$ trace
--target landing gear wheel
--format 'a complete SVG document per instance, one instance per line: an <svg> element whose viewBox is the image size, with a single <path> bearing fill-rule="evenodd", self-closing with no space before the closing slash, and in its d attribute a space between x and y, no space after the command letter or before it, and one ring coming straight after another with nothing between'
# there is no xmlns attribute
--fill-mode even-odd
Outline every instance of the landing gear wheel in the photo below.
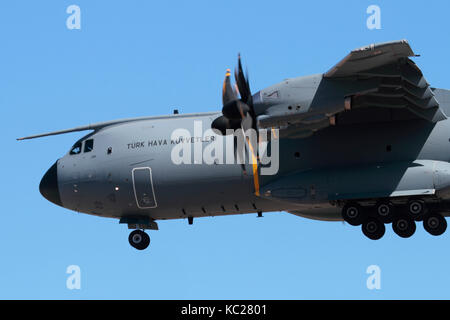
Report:
<svg viewBox="0 0 450 320"><path fill-rule="evenodd" d="M372 240L377 240L381 238L382 238L385 233L385 227L384 223L379 220L375 218L369 217L362 225L362 232L363 232L365 236Z"/></svg>
<svg viewBox="0 0 450 320"><path fill-rule="evenodd" d="M342 212L342 216L345 222L349 223L350 225L357 226L362 224L365 218L365 216L363 208L358 204L354 202L350 202L343 207Z"/></svg>
<svg viewBox="0 0 450 320"><path fill-rule="evenodd" d="M131 246L139 250L143 250L145 249L149 246L150 242L150 238L146 232L139 230L133 230L135 231L131 232L128 239Z"/></svg>
<svg viewBox="0 0 450 320"><path fill-rule="evenodd" d="M421 200L413 199L414 200L410 200L407 204L407 211L409 215L413 220L418 221L422 221L424 217L427 212L427 208L425 202Z"/></svg>
<svg viewBox="0 0 450 320"><path fill-rule="evenodd" d="M378 202L377 203L374 208L375 215L377 219L384 223L391 223L393 219L395 209L391 202L390 202L386 200L382 200Z"/></svg>
<svg viewBox="0 0 450 320"><path fill-rule="evenodd" d="M436 213L432 213L427 215L426 215L423 220L423 226L425 230L429 233L434 236L438 236L443 234L446 230L447 228L447 224L446 219L440 214Z"/></svg>
<svg viewBox="0 0 450 320"><path fill-rule="evenodd" d="M395 233L399 236L403 238L408 238L412 236L415 233L416 227L415 221L409 216L405 215L400 215L393 218L392 227Z"/></svg>

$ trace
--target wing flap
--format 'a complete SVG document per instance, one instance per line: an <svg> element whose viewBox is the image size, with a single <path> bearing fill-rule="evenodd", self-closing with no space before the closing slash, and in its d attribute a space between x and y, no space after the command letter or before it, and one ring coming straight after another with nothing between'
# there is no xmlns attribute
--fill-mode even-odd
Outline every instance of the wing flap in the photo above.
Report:
<svg viewBox="0 0 450 320"><path fill-rule="evenodd" d="M292 80L286 82L291 90L286 92L285 97L298 95L300 101L305 101L301 89L317 87L310 101L306 101L306 106L298 112L278 112L276 107L270 109L264 116L259 118L262 127L277 126L281 129L280 136L296 138L300 136L306 137L321 129L331 125L340 125L341 113L346 112L346 116L354 110L362 108L381 109L403 109L407 119L421 118L431 122L438 122L447 118L441 107L438 99L418 66L409 58L416 56L405 39L386 43L369 45L353 51L321 77L320 81L316 78L300 78ZM288 105L295 103L292 97ZM280 111L285 106L281 103ZM277 89L283 94L282 88ZM311 126L312 122L319 125ZM298 92L293 91L298 88Z"/></svg>
<svg viewBox="0 0 450 320"><path fill-rule="evenodd" d="M350 77L358 79L380 79L380 85L371 92L354 95L352 102L352 108L365 107L400 108L406 108L419 117L434 122L446 119L445 115L439 107L439 103L420 69L409 57L416 56L406 40L370 45L353 51L345 58L323 76L327 78L338 78L344 81Z"/></svg>
<svg viewBox="0 0 450 320"><path fill-rule="evenodd" d="M415 55L410 46L406 40L401 40L399 41L395 41L365 46L354 50L349 54L346 57L324 74L324 76L328 78L345 77L350 76L362 71L379 67L394 62L400 58L407 58Z"/></svg>

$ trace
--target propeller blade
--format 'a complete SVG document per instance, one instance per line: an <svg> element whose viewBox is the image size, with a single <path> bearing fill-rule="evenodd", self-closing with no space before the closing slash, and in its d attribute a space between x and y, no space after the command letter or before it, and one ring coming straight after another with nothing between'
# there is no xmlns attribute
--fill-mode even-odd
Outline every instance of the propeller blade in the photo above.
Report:
<svg viewBox="0 0 450 320"><path fill-rule="evenodd" d="M259 156L258 152L259 142L259 133L257 130L253 131L246 131L250 129L254 129L254 123L253 118L250 114L242 120L241 125L244 134L244 138L248 146L248 152L251 162L255 192L256 195L259 196L259 175L258 171L259 163Z"/></svg>
<svg viewBox="0 0 450 320"><path fill-rule="evenodd" d="M234 155L235 159L239 164L240 162L241 169L245 177L247 174L245 163L245 159L246 153L245 144L243 150L238 150L238 138L236 135L234 138Z"/></svg>
<svg viewBox="0 0 450 320"><path fill-rule="evenodd" d="M231 85L230 78L230 69L227 69L225 78L223 83L222 98L223 106L232 101L233 101L237 100L237 96Z"/></svg>
<svg viewBox="0 0 450 320"><path fill-rule="evenodd" d="M252 129L253 127L253 120L251 116L250 115L246 115L248 116L244 117L241 123L241 126L245 133L248 129Z"/></svg>
<svg viewBox="0 0 450 320"><path fill-rule="evenodd" d="M252 108L252 98L249 84L248 79L248 74L246 79L242 67L241 58L239 53L238 58L238 66L235 70L235 79L241 98L241 100Z"/></svg>
<svg viewBox="0 0 450 320"><path fill-rule="evenodd" d="M256 163L259 164L258 143L259 145L259 133L254 127L254 123L253 118L249 115L243 119L241 123L241 127L242 129L246 134L246 140L249 146L251 153L251 155L255 157ZM252 132L247 130L254 129L254 131ZM257 135L256 136L252 137L253 134Z"/></svg>

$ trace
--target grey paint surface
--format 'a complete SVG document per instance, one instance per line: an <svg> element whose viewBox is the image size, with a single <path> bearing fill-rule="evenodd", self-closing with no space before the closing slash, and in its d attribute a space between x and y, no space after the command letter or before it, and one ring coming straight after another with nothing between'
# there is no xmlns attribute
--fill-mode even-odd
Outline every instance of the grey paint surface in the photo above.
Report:
<svg viewBox="0 0 450 320"><path fill-rule="evenodd" d="M408 57L414 54L406 41L397 41L354 50L327 73L286 80L256 93L254 99L259 128L280 128L280 168L276 175L259 177L261 196L255 195L254 179L250 165L244 174L239 164L173 164L170 157L174 142L170 135L175 129L184 128L193 133L194 121L200 121L204 129L210 128L213 120L220 116L221 112L190 115L179 115L112 121L27 138L90 129L95 130L80 141L94 139L94 151L73 155L67 154L57 161L58 184L62 205L72 210L105 217L139 219L146 217L156 220L247 213L262 211L286 211L309 218L325 220L341 220L340 207L346 199L372 200L377 198L421 196L445 204L450 198L450 152L449 148L450 123L445 114L450 114L450 91L431 88L420 71ZM202 144L204 149L212 138L208 137ZM219 135L214 135L214 139L226 139Z"/></svg>

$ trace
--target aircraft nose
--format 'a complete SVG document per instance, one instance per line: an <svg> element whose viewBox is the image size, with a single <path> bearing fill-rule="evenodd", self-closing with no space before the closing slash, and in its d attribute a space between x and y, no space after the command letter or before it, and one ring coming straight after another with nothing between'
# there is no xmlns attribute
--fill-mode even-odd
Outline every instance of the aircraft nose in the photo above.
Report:
<svg viewBox="0 0 450 320"><path fill-rule="evenodd" d="M57 161L51 168L46 172L42 179L39 188L41 195L49 201L62 207L58 185L57 172Z"/></svg>

